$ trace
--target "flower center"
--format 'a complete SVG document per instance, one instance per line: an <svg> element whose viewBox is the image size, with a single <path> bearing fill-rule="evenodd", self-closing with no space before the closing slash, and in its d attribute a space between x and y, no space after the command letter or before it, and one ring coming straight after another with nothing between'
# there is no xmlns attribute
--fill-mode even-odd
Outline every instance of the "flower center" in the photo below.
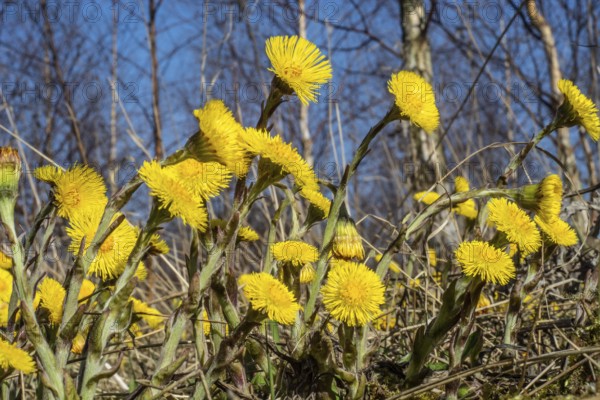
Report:
<svg viewBox="0 0 600 400"><path fill-rule="evenodd" d="M350 281L349 283L348 281L340 294L344 304L345 303L353 307L357 306L364 302L365 289L361 283L356 281Z"/></svg>
<svg viewBox="0 0 600 400"><path fill-rule="evenodd" d="M289 65L291 66L286 66L283 71L285 76L289 78L296 78L300 77L302 73L302 69L299 67L295 65Z"/></svg>
<svg viewBox="0 0 600 400"><path fill-rule="evenodd" d="M114 247L114 238L111 236L109 236L103 243L100 248L100 251L104 253L110 252Z"/></svg>
<svg viewBox="0 0 600 400"><path fill-rule="evenodd" d="M66 206L70 207L74 207L79 205L80 203L80 195L79 191L75 188L71 188L65 192L63 196L63 202Z"/></svg>

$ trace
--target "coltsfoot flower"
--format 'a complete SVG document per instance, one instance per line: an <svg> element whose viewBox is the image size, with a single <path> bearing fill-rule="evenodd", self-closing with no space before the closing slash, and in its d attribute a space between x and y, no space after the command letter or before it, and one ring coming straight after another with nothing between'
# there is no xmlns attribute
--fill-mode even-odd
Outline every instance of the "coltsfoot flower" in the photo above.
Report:
<svg viewBox="0 0 600 400"><path fill-rule="evenodd" d="M455 252L456 259L461 266L464 273L469 276L478 277L486 282L497 283L504 285L508 283L510 279L515 276L515 267L513 262L507 254L486 242L476 241L465 242L461 243Z"/></svg>
<svg viewBox="0 0 600 400"><path fill-rule="evenodd" d="M317 247L301 241L291 240L289 241L279 242L271 245L271 251L275 259L281 262L289 263L297 267L303 266L307 263L317 262L319 254Z"/></svg>
<svg viewBox="0 0 600 400"><path fill-rule="evenodd" d="M296 318L297 313L302 308L297 303L294 294L288 290L286 286L271 275L267 273L262 272L242 275L238 281L243 288L244 294L254 310L264 313L270 319L276 322L287 325L293 324Z"/></svg>
<svg viewBox="0 0 600 400"><path fill-rule="evenodd" d="M509 242L517 244L519 248L524 255L530 254L538 250L541 246L541 236L536 226L528 215L514 203L504 198L494 198L489 201L488 206L489 213L488 220L494 224L498 230L504 233Z"/></svg>
<svg viewBox="0 0 600 400"><path fill-rule="evenodd" d="M10 368L18 370L27 375L36 371L36 365L34 359L25 351L19 348L14 344L12 344L0 337L0 368L5 371L10 369Z"/></svg>
<svg viewBox="0 0 600 400"><path fill-rule="evenodd" d="M315 44L303 38L296 36L276 36L268 39L266 43L266 53L273 67L268 69L285 85L283 92L287 94L296 93L301 102L306 105L310 102L317 102L317 95L319 87L329 81L333 75L331 65Z"/></svg>
<svg viewBox="0 0 600 400"><path fill-rule="evenodd" d="M598 115L598 109L592 100L582 94L578 87L573 82L563 79L558 82L558 88L565 97L562 105L559 110L559 116L563 116L564 120L565 126L581 125L595 142L600 138L600 119Z"/></svg>
<svg viewBox="0 0 600 400"><path fill-rule="evenodd" d="M327 283L322 287L323 303L327 311L336 319L350 326L362 326L371 321L376 317L381 314L380 307L384 302L384 286L377 274L364 264L351 262L343 262L330 270L327 277Z"/></svg>
<svg viewBox="0 0 600 400"><path fill-rule="evenodd" d="M139 171L140 176L150 189L150 193L160 201L160 207L167 210L172 217L178 217L185 223L203 232L207 226L208 215L201 197L184 184L173 171L163 167L156 161L150 161L143 164Z"/></svg>
<svg viewBox="0 0 600 400"><path fill-rule="evenodd" d="M93 169L84 165L75 165L65 171L62 171L55 167L51 166L40 167L33 172L36 178L48 183L53 187L55 203L57 207L57 211L60 216L70 220L74 215L87 213L94 209L104 209L108 201L106 194L107 188L101 175Z"/></svg>
<svg viewBox="0 0 600 400"><path fill-rule="evenodd" d="M539 216L535 216L534 220L535 222L550 241L558 245L565 246L571 246L577 244L578 240L577 236L574 230L570 227L568 223L562 220L558 217L554 217L549 219L545 219Z"/></svg>
<svg viewBox="0 0 600 400"><path fill-rule="evenodd" d="M417 74L409 71L401 71L392 75L388 83L388 91L395 96L395 104L399 108L401 118L409 120L416 125L420 127L428 133L433 132L439 125L439 112L435 103L435 95L432 87L427 81Z"/></svg>

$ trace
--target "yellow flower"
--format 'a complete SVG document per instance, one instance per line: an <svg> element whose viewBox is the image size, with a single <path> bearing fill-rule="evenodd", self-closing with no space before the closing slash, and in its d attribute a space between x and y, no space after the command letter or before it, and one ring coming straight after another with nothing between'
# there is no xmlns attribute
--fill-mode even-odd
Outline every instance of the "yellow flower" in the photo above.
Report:
<svg viewBox="0 0 600 400"><path fill-rule="evenodd" d="M78 302L85 300L87 300L94 292L96 288L94 283L88 279L84 279L82 283L78 297Z"/></svg>
<svg viewBox="0 0 600 400"><path fill-rule="evenodd" d="M168 245L166 243L160 236L159 234L153 234L151 237L149 245L150 245L149 253L154 255L159 254L167 254L170 250Z"/></svg>
<svg viewBox="0 0 600 400"><path fill-rule="evenodd" d="M189 189L191 192L205 200L214 197L218 196L223 189L228 187L231 180L231 172L224 166L216 162L200 162L194 159L187 159L176 164L165 167L166 170L171 171L178 181Z"/></svg>
<svg viewBox="0 0 600 400"><path fill-rule="evenodd" d="M439 193L433 192L417 192L413 197L414 200L421 202L428 205L431 205L441 197Z"/></svg>
<svg viewBox="0 0 600 400"><path fill-rule="evenodd" d="M12 292L13 278L10 272L2 269L0 269L0 302L9 302Z"/></svg>
<svg viewBox="0 0 600 400"><path fill-rule="evenodd" d="M437 257L435 249L430 248L428 251L429 265L432 267L436 267L437 265Z"/></svg>
<svg viewBox="0 0 600 400"><path fill-rule="evenodd" d="M271 245L271 251L275 259L281 262L289 263L297 267L303 266L305 263L317 262L319 254L317 248L305 242L292 240L294 241L289 241L279 242Z"/></svg>
<svg viewBox="0 0 600 400"><path fill-rule="evenodd" d="M10 270L13 264L13 262L12 257L1 251L0 252L0 269Z"/></svg>
<svg viewBox="0 0 600 400"><path fill-rule="evenodd" d="M245 242L255 241L259 240L260 237L258 233L251 228L247 226L243 226L239 228L238 233L238 239L241 241L247 241Z"/></svg>
<svg viewBox="0 0 600 400"><path fill-rule="evenodd" d="M297 313L302 308L296 302L294 294L287 289L285 285L266 272L245 274L240 277L238 282L242 286L245 295L254 310L262 312L268 316L268 318L282 324L289 325L294 323Z"/></svg>
<svg viewBox="0 0 600 400"><path fill-rule="evenodd" d="M138 230L124 219L117 227L106 239L100 246L95 257L90 263L88 273L98 276L104 280L115 278L122 274L138 237ZM72 240L69 249L73 254L77 255L82 242L85 238L85 251L91 246L102 216L102 210L94 210L85 215L77 215L70 221L70 225L66 230L68 235ZM113 223L119 215L119 213L113 217ZM138 271L143 267L139 264Z"/></svg>
<svg viewBox="0 0 600 400"><path fill-rule="evenodd" d="M311 283L314 279L316 275L316 271L312 264L308 263L307 263L300 269L299 278L300 283L304 284Z"/></svg>
<svg viewBox="0 0 600 400"><path fill-rule="evenodd" d="M328 82L332 76L331 64L313 43L303 38L296 36L276 36L268 39L266 43L266 53L273 67L268 70L274 72L279 79L287 85L288 89L284 94L290 94L293 90L301 101L305 106L309 102L317 102L317 93L320 86Z"/></svg>
<svg viewBox="0 0 600 400"><path fill-rule="evenodd" d="M34 169L34 177L39 180L45 182L49 184L55 184L62 174L63 174L63 170L53 165L47 165Z"/></svg>
<svg viewBox="0 0 600 400"><path fill-rule="evenodd" d="M543 179L538 186L537 192L538 206L538 215L548 219L559 216L561 210L563 191L562 182L559 176L555 174L552 174Z"/></svg>
<svg viewBox="0 0 600 400"><path fill-rule="evenodd" d="M305 187L300 191L300 195L308 201L312 205L322 212L324 218L328 217L331 205L331 200L325 197L320 191L316 190L308 189Z"/></svg>
<svg viewBox="0 0 600 400"><path fill-rule="evenodd" d="M564 101L560 108L559 113L563 115L566 120L562 121L568 126L578 125L583 126L593 140L597 142L600 137L600 119L598 116L598 109L591 99L582 94L577 86L568 80L563 79L558 82L558 87L560 91L565 97Z"/></svg>
<svg viewBox="0 0 600 400"><path fill-rule="evenodd" d="M131 297L130 300L133 304L133 311L138 314L138 316L146 322L152 329L156 329L160 327L165 319L160 312L156 309L151 307L146 303L135 298Z"/></svg>
<svg viewBox="0 0 600 400"><path fill-rule="evenodd" d="M59 282L51 278L46 277L38 286L37 291L40 297L40 306L49 312L49 319L51 324L55 325L60 323L62 319L63 307L63 303L66 295L66 291Z"/></svg>
<svg viewBox="0 0 600 400"><path fill-rule="evenodd" d="M395 103L400 111L401 118L410 120L411 122L420 127L428 133L433 132L439 125L439 112L435 104L435 96L432 86L416 73L405 71L401 71L392 75L388 83L388 91L395 96Z"/></svg>
<svg viewBox="0 0 600 400"><path fill-rule="evenodd" d="M246 174L248 165L244 152L239 142L240 137L243 133L243 128L235 119L232 113L221 100L209 100L203 108L194 111L194 115L199 121L199 132L192 136L185 145L186 150L199 162L217 162L223 165L238 176L242 176Z"/></svg>
<svg viewBox="0 0 600 400"><path fill-rule="evenodd" d="M85 214L91 209L103 209L106 205L108 201L106 194L106 187L103 178L93 169L87 166L81 165L76 165L63 172L57 169L51 170L55 167L43 167L37 170L33 173L40 179L49 183L53 186L55 202L57 206L58 215L65 218L70 219L76 214Z"/></svg>
<svg viewBox="0 0 600 400"><path fill-rule="evenodd" d="M577 244L578 240L577 236L574 230L570 227L568 223L562 220L558 217L554 217L547 220L536 215L534 218L535 221L551 242L563 246L571 246Z"/></svg>
<svg viewBox="0 0 600 400"><path fill-rule="evenodd" d="M486 282L498 283L502 285L507 284L511 278L515 277L515 267L510 257L505 253L486 242L475 241L461 243L454 253L458 262L461 266L464 273L469 276L477 276Z"/></svg>
<svg viewBox="0 0 600 400"><path fill-rule="evenodd" d="M25 351L19 348L14 344L12 344L0 337L0 368L6 371L11 368L21 371L27 375L36 371L36 365L34 359Z"/></svg>
<svg viewBox="0 0 600 400"><path fill-rule="evenodd" d="M470 190L470 186L468 180L465 178L461 176L457 176L455 179L455 192L457 193L466 192Z"/></svg>
<svg viewBox="0 0 600 400"><path fill-rule="evenodd" d="M9 271L0 268L0 327L6 327L8 322L9 303L12 293L13 282L13 278Z"/></svg>
<svg viewBox="0 0 600 400"><path fill-rule="evenodd" d="M469 219L476 219L478 215L478 211L474 199L469 199L465 201L454 205L455 206L451 209L458 214L464 216Z"/></svg>
<svg viewBox="0 0 600 400"><path fill-rule="evenodd" d="M375 272L371 270L364 264L348 262L331 269L328 275L327 280L321 291L325 308L334 318L351 326L361 326L371 321L381 312L379 306L384 303L384 287L380 279Z"/></svg>
<svg viewBox="0 0 600 400"><path fill-rule="evenodd" d="M201 197L196 194L183 184L173 172L163 167L156 161L150 161L143 164L139 171L140 176L150 189L151 195L159 199L161 208L166 209L172 217L178 217L185 223L203 232L206 229L208 216L202 201Z"/></svg>
<svg viewBox="0 0 600 400"><path fill-rule="evenodd" d="M207 311L204 309L202 313L203 327L203 331L204 335L208 337L210 334L211 329L211 325Z"/></svg>
<svg viewBox="0 0 600 400"><path fill-rule="evenodd" d="M357 259L361 260L365 258L364 248L362 244L362 239L357 230L354 221L348 217L340 217L336 225L332 248L332 252L334 257L346 259Z"/></svg>
<svg viewBox="0 0 600 400"><path fill-rule="evenodd" d="M82 354L84 348L86 343L86 336L88 335L84 335L81 333L77 333L74 339L73 340L71 350L74 354Z"/></svg>
<svg viewBox="0 0 600 400"><path fill-rule="evenodd" d="M525 255L530 254L538 250L541 246L541 235L530 217L514 203L504 198L494 198L489 201L488 206L489 214L488 218L490 222L494 223L498 230L504 233L509 242L516 243L521 251Z"/></svg>
<svg viewBox="0 0 600 400"><path fill-rule="evenodd" d="M278 135L271 137L266 130L246 129L247 133L242 138L242 145L247 152L258 155L280 168L283 175L290 174L293 176L296 183L301 189L318 191L317 177L313 169L299 154L297 150L291 144L284 142L282 138Z"/></svg>

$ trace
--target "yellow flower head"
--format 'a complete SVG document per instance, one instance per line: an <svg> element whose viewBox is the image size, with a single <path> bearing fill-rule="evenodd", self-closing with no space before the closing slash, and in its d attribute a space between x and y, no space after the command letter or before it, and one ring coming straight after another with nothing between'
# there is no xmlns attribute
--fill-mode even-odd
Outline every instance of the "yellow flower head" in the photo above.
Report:
<svg viewBox="0 0 600 400"><path fill-rule="evenodd" d="M464 216L469 219L476 219L478 215L477 205L473 199L469 199L463 202L458 203L453 206L452 210L458 214Z"/></svg>
<svg viewBox="0 0 600 400"><path fill-rule="evenodd" d="M457 193L466 192L470 190L470 188L469 181L465 178L461 176L457 176L454 181L455 185L455 192Z"/></svg>
<svg viewBox="0 0 600 400"><path fill-rule="evenodd" d="M373 325L376 330L383 331L388 331L392 329L396 326L397 320L395 317L388 312L383 314L379 316L373 320Z"/></svg>
<svg viewBox="0 0 600 400"><path fill-rule="evenodd" d="M555 174L552 174L543 179L538 186L537 194L538 204L538 215L545 217L551 217L558 216L560 213L562 202L563 191L562 182L559 176Z"/></svg>
<svg viewBox="0 0 600 400"><path fill-rule="evenodd" d="M489 214L488 219L496 226L498 230L504 233L509 242L516 243L521 251L525 255L530 254L538 250L541 246L541 235L530 217L514 203L504 198L494 198L489 201L488 206Z"/></svg>
<svg viewBox="0 0 600 400"><path fill-rule="evenodd" d="M0 269L0 301L9 302L12 292L13 278L10 272L6 270Z"/></svg>
<svg viewBox="0 0 600 400"><path fill-rule="evenodd" d="M71 350L72 353L77 354L82 354L84 348L86 343L86 335L83 334L78 332L73 340Z"/></svg>
<svg viewBox="0 0 600 400"><path fill-rule="evenodd" d="M138 234L138 230L124 219L117 227L106 239L100 246L94 260L90 262L88 273L98 276L104 280L118 277L124 270L130 254L137 240ZM78 215L70 221L70 225L66 230L68 235L72 240L69 249L74 255L78 254L82 242L85 238L85 251L91 246L102 216L102 210L96 210L84 215ZM113 217L113 222L120 215L118 214Z"/></svg>
<svg viewBox="0 0 600 400"><path fill-rule="evenodd" d="M305 187L300 191L300 195L307 200L312 205L322 213L324 218L328 217L331 205L331 201L323 195L320 191L316 190L309 189Z"/></svg>
<svg viewBox="0 0 600 400"><path fill-rule="evenodd" d="M196 194L187 187L171 170L164 168L156 161L150 161L143 164L139 171L140 177L149 187L152 195L160 200L160 207L166 209L172 217L178 217L185 223L203 232L206 229L208 216L201 197Z"/></svg>
<svg viewBox="0 0 600 400"><path fill-rule="evenodd" d="M464 273L469 276L477 276L486 282L498 283L502 285L507 284L511 278L515 277L515 267L510 257L505 253L486 242L478 241L462 242L454 253L458 262L461 266Z"/></svg>
<svg viewBox="0 0 600 400"><path fill-rule="evenodd" d="M293 324L296 318L297 312L302 308L297 303L294 294L287 289L285 285L266 272L245 274L240 277L238 282L243 288L243 292L254 310L262 312L268 316L268 318L279 323L287 325Z"/></svg>
<svg viewBox="0 0 600 400"><path fill-rule="evenodd" d="M388 266L389 271L390 271L396 274L399 274L401 271L400 265L393 261L390 261L389 265ZM378 262L382 259L382 255L380 254L378 254L374 257L377 262Z"/></svg>
<svg viewBox="0 0 600 400"><path fill-rule="evenodd" d="M93 169L87 166L80 165L76 165L63 172L53 167L42 167L37 169L34 173L40 179L49 183L53 186L54 192L54 196L57 207L58 215L65 218L70 219L76 214L85 214L91 209L103 209L106 205L108 201L106 194L106 187L103 178Z"/></svg>
<svg viewBox="0 0 600 400"><path fill-rule="evenodd" d="M600 119L598 115L598 109L591 99L582 94L577 86L573 82L563 79L558 82L558 87L561 93L565 96L564 101L560 108L559 112L565 119L563 122L568 126L580 125L585 129L593 140L597 142L600 137Z"/></svg>
<svg viewBox="0 0 600 400"><path fill-rule="evenodd" d="M346 259L350 260L355 259L361 260L365 258L364 248L362 244L362 239L357 230L354 222L351 218L345 217L340 217L336 225L334 234L332 250L334 257Z"/></svg>
<svg viewBox="0 0 600 400"><path fill-rule="evenodd" d="M149 245L150 245L149 254L157 255L158 254L167 254L170 250L169 246L166 243L160 236L159 234L153 234L151 237Z"/></svg>
<svg viewBox="0 0 600 400"><path fill-rule="evenodd" d="M332 76L331 64L313 43L303 38L296 36L276 36L268 39L266 43L266 53L274 68L269 68L288 88L285 94L295 93L303 104L310 102L317 102L317 93L320 86L328 82Z"/></svg>
<svg viewBox="0 0 600 400"><path fill-rule="evenodd" d="M321 291L325 308L334 318L351 326L363 326L381 313L379 306L384 303L384 286L377 274L365 265L359 263L347 262L330 270L327 280Z"/></svg>
<svg viewBox="0 0 600 400"><path fill-rule="evenodd" d="M231 172L224 166L216 162L200 162L194 159L187 159L176 164L165 167L166 170L173 173L180 183L188 188L191 192L205 200L218 196L223 189L228 187L231 180Z"/></svg>
<svg viewBox="0 0 600 400"><path fill-rule="evenodd" d="M242 241L250 242L259 240L260 238L259 234L249 226L241 226L238 230L237 240ZM215 218L210 220L210 224L211 228L219 227L220 228L225 229L227 225L227 221L220 219Z"/></svg>
<svg viewBox="0 0 600 400"><path fill-rule="evenodd" d="M571 246L577 244L578 240L577 236L574 230L570 227L568 223L562 220L558 217L555 217L548 219L543 218L537 215L533 218L537 224L541 229L549 240L557 245L566 246Z"/></svg>
<svg viewBox="0 0 600 400"><path fill-rule="evenodd" d="M157 309L151 307L146 303L135 298L131 297L130 300L133 304L133 311L142 319L153 329L158 329L163 323L165 318L162 315Z"/></svg>
<svg viewBox="0 0 600 400"><path fill-rule="evenodd" d="M185 146L188 152L199 162L217 162L225 166L231 171L239 176L245 175L247 171L247 163L244 152L239 142L240 137L243 132L243 128L235 119L232 113L221 100L209 100L203 108L194 111L194 115L199 121L199 132L192 136L188 141Z"/></svg>
<svg viewBox="0 0 600 400"><path fill-rule="evenodd" d="M319 253L317 248L307 243L300 241L286 241L280 242L271 245L271 251L275 259L281 262L289 263L297 267L303 266L305 264L315 262L318 260Z"/></svg>
<svg viewBox="0 0 600 400"><path fill-rule="evenodd" d="M39 180L49 184L55 184L56 182L64 172L63 170L53 165L47 165L45 166L39 167L34 170L34 177Z"/></svg>
<svg viewBox="0 0 600 400"><path fill-rule="evenodd" d="M11 368L18 370L27 375L36 371L36 365L34 359L25 351L19 348L14 344L12 344L0 337L0 368L5 371Z"/></svg>
<svg viewBox="0 0 600 400"><path fill-rule="evenodd" d="M439 193L433 192L418 192L413 196L414 200L424 203L424 204L431 205L441 197Z"/></svg>
<svg viewBox="0 0 600 400"><path fill-rule="evenodd" d="M316 275L316 271L312 264L310 263L306 263L300 270L299 277L300 283L305 284L311 283L314 279Z"/></svg>
<svg viewBox="0 0 600 400"><path fill-rule="evenodd" d="M84 279L82 283L78 297L78 301L80 301L87 300L94 292L96 288L94 283L88 279Z"/></svg>
<svg viewBox="0 0 600 400"><path fill-rule="evenodd" d="M202 312L203 327L203 331L204 335L208 337L210 334L211 329L211 325L207 311L205 308Z"/></svg>
<svg viewBox="0 0 600 400"><path fill-rule="evenodd" d="M49 312L49 319L51 324L55 325L60 323L62 319L63 309L63 303L66 295L66 291L59 282L51 278L46 277L38 286L37 291L40 297L40 306Z"/></svg>
<svg viewBox="0 0 600 400"><path fill-rule="evenodd" d="M437 257L435 249L431 248L428 250L429 265L432 267L436 267L437 265Z"/></svg>
<svg viewBox="0 0 600 400"><path fill-rule="evenodd" d="M410 120L411 122L420 127L428 133L433 132L439 125L439 112L435 104L435 96L432 86L420 76L415 73L407 71L401 71L392 75L388 83L388 91L395 96L395 103L400 111L401 118Z"/></svg>
<svg viewBox="0 0 600 400"><path fill-rule="evenodd" d="M266 130L247 129L247 134L242 137L242 145L246 151L252 154L256 154L269 161L278 168L280 168L284 175L289 173L293 176L296 183L300 188L308 190L318 191L317 177L313 169L299 154L297 150L291 144L284 142L282 138L278 135L271 137Z"/></svg>
<svg viewBox="0 0 600 400"><path fill-rule="evenodd" d="M13 264L13 260L12 257L5 253L1 251L0 252L0 269L10 270Z"/></svg>

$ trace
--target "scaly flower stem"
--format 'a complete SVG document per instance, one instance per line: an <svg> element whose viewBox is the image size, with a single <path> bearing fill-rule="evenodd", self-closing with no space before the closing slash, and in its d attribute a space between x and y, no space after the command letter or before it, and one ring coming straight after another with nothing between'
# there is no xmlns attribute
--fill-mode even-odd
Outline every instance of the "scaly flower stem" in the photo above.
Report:
<svg viewBox="0 0 600 400"><path fill-rule="evenodd" d="M348 182L355 172L361 162L368 152L370 143L385 126L397 118L397 111L393 106L384 117L374 126L370 130L364 138L357 150L350 164L346 169L332 202L320 249L320 254L316 269L316 274L315 278L309 287L309 297L304 311L305 321L308 321L307 326L314 320L315 304L318 296L322 281L324 279L329 251L334 234L341 206L345 198ZM302 348L301 343L298 348Z"/></svg>
<svg viewBox="0 0 600 400"><path fill-rule="evenodd" d="M14 280L21 310L24 320L28 339L32 342L42 366L40 373L46 376L48 388L53 396L58 399L63 399L65 395L62 377L52 350L45 338L42 332L35 315L31 290L27 278L25 268L25 255L23 247L18 238L15 227L14 214L14 203L11 207L7 201L0 201L0 220L4 224L7 235L11 243L13 258L13 268Z"/></svg>

